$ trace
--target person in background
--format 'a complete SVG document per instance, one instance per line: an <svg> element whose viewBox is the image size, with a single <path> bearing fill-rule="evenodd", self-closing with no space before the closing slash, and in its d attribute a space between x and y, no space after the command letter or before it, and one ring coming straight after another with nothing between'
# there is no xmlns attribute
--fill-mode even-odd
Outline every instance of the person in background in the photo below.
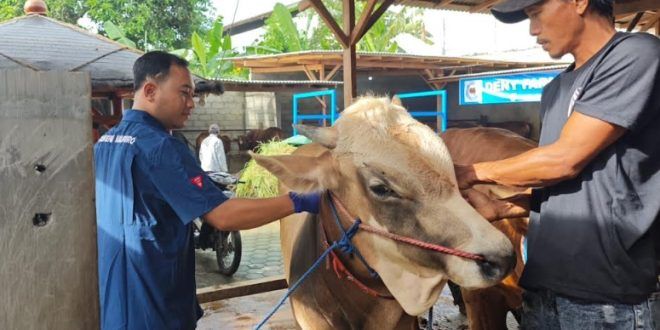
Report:
<svg viewBox="0 0 660 330"><path fill-rule="evenodd" d="M220 127L216 124L211 124L208 131L210 135L203 140L200 147L199 156L201 167L205 172L228 172L228 170L223 142L219 137Z"/></svg>

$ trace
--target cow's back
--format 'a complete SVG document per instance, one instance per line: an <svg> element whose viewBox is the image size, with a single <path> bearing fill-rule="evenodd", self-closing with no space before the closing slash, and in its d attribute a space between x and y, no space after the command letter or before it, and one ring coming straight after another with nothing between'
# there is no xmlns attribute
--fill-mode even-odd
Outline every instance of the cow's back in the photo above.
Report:
<svg viewBox="0 0 660 330"><path fill-rule="evenodd" d="M455 164L469 164L480 162L497 160L514 156L522 153L537 146L535 142L505 129L484 127L473 127L475 128L455 129L449 129L442 133L441 136L451 155Z"/></svg>

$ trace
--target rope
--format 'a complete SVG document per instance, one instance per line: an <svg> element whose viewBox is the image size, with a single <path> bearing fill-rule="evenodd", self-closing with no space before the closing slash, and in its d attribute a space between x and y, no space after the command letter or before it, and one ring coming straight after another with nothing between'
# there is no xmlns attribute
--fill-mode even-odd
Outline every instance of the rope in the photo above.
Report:
<svg viewBox="0 0 660 330"><path fill-rule="evenodd" d="M468 259L484 261L486 259L483 256L463 251L445 247L440 245L433 244L420 241L407 237L387 232L365 225L362 225L359 227L363 230L386 237L387 238L397 241L422 248L456 256Z"/></svg>
<svg viewBox="0 0 660 330"><path fill-rule="evenodd" d="M349 241L346 248L341 250L345 253L357 255L360 260L364 265L372 278L379 278L378 273L370 267L364 258L361 254ZM328 198L332 213L336 223L339 229L346 235L347 233L343 228L342 224L340 222L340 218L337 211L334 201L334 195L330 192L328 192ZM341 203L339 205L347 214L348 212L343 207ZM359 218L354 222L361 222ZM353 221L352 217L349 218Z"/></svg>
<svg viewBox="0 0 660 330"><path fill-rule="evenodd" d="M288 298L302 283L309 276L316 270L321 263L333 249L347 243L351 245L350 241L357 231L360 225L361 221L357 220L345 233L341 240L335 242L327 249L323 253L305 273L298 279L294 285L289 288L285 294L276 305L262 321L256 326L255 330L260 330L285 302Z"/></svg>
<svg viewBox="0 0 660 330"><path fill-rule="evenodd" d="M361 223L360 229L397 241L429 250L444 253L468 259L482 261L486 259L483 256L459 250L454 249L439 245L425 242L377 229ZM349 219L353 220L348 212L337 198L338 205L344 213L349 214ZM331 192L332 199L337 199Z"/></svg>

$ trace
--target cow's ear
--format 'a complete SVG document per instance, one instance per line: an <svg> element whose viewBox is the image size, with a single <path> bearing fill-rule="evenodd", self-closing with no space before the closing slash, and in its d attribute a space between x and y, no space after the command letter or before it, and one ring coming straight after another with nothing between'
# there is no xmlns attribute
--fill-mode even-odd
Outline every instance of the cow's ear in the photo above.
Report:
<svg viewBox="0 0 660 330"><path fill-rule="evenodd" d="M334 189L338 187L339 177L338 165L329 150L318 156L288 155L274 156L266 156L250 153L252 157L257 163L265 168L279 179L282 184L295 191L305 192L329 189Z"/></svg>
<svg viewBox="0 0 660 330"><path fill-rule="evenodd" d="M297 124L293 126L298 130L300 134L307 137L313 141L320 144L325 147L329 149L334 149L336 146L338 138L338 133L336 127L319 127Z"/></svg>
<svg viewBox="0 0 660 330"><path fill-rule="evenodd" d="M394 106L395 105L403 107L401 99L400 100L399 96L396 95L392 97L391 102Z"/></svg>

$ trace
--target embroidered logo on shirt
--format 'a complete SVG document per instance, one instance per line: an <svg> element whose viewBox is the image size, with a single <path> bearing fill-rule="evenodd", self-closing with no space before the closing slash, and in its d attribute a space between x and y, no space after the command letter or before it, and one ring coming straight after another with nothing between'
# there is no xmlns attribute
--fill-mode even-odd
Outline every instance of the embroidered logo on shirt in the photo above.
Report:
<svg viewBox="0 0 660 330"><path fill-rule="evenodd" d="M195 177L193 177L190 181L191 183L201 189L203 186L203 182L202 177L203 176L199 175Z"/></svg>

